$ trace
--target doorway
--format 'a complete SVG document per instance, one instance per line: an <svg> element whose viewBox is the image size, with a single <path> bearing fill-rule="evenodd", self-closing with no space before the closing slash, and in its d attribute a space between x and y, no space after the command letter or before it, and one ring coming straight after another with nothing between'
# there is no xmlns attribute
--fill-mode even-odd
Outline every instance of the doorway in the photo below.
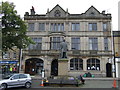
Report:
<svg viewBox="0 0 120 90"><path fill-rule="evenodd" d="M107 63L106 66L106 77L112 77L112 64L111 63Z"/></svg>
<svg viewBox="0 0 120 90"><path fill-rule="evenodd" d="M41 72L44 66L43 61L42 59L36 58L29 58L31 59L27 59L25 63L25 73L32 74L33 75L37 74L41 74Z"/></svg>
<svg viewBox="0 0 120 90"><path fill-rule="evenodd" d="M58 59L54 59L51 64L51 75L54 76L58 76Z"/></svg>

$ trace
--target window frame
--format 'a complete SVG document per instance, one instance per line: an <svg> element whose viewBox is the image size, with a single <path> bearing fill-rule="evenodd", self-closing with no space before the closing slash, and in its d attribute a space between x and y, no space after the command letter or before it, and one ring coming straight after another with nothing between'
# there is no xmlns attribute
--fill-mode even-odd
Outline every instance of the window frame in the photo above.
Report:
<svg viewBox="0 0 120 90"><path fill-rule="evenodd" d="M96 37L89 37L89 45L88 43L89 47L89 50L98 50L98 38Z"/></svg>
<svg viewBox="0 0 120 90"><path fill-rule="evenodd" d="M110 50L108 48L109 43L108 45L108 37L104 37L104 50L106 51Z"/></svg>
<svg viewBox="0 0 120 90"><path fill-rule="evenodd" d="M59 32L64 31L64 23L50 23L50 31L57 32Z"/></svg>
<svg viewBox="0 0 120 90"><path fill-rule="evenodd" d="M38 38L32 38L32 40L36 43L34 44L30 44L29 46L29 50L42 50L42 37Z"/></svg>
<svg viewBox="0 0 120 90"><path fill-rule="evenodd" d="M88 31L97 31L97 23L95 22L91 23L88 23Z"/></svg>
<svg viewBox="0 0 120 90"><path fill-rule="evenodd" d="M80 50L81 49L80 46L80 37L72 37L71 40L71 50ZM76 40L75 41L75 39L76 39ZM76 43L76 41L77 41L77 42Z"/></svg>
<svg viewBox="0 0 120 90"><path fill-rule="evenodd" d="M35 23L28 23L28 31L33 32L35 28ZM31 25L32 25L32 26L31 27Z"/></svg>
<svg viewBox="0 0 120 90"><path fill-rule="evenodd" d="M71 30L74 31L80 31L80 23L78 22L79 23L75 22L77 23L71 23Z"/></svg>
<svg viewBox="0 0 120 90"><path fill-rule="evenodd" d="M103 22L103 31L108 31L108 23L107 22Z"/></svg>
<svg viewBox="0 0 120 90"><path fill-rule="evenodd" d="M60 44L62 40L63 42L63 37L50 37L50 49L53 50L59 50L60 48Z"/></svg>
<svg viewBox="0 0 120 90"><path fill-rule="evenodd" d="M79 58L72 58L70 61L70 69L71 71L75 70L79 71L77 70L83 70L83 59ZM74 69L71 69L72 68Z"/></svg>
<svg viewBox="0 0 120 90"><path fill-rule="evenodd" d="M95 71L100 71L100 60L96 58L91 58L87 60L87 70L95 70ZM95 66L93 67L93 66ZM94 68L95 67L95 68Z"/></svg>
<svg viewBox="0 0 120 90"><path fill-rule="evenodd" d="M45 23L39 23L39 31L45 31Z"/></svg>

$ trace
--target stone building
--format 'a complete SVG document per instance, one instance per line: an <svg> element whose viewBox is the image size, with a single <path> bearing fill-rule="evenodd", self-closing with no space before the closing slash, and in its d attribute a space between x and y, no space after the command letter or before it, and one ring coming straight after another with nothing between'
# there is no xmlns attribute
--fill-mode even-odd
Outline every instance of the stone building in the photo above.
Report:
<svg viewBox="0 0 120 90"><path fill-rule="evenodd" d="M114 53L114 63L116 70L116 77L118 77L118 73L120 78L120 69L119 71L120 65L120 31L113 31L113 41L114 51L113 49Z"/></svg>
<svg viewBox="0 0 120 90"><path fill-rule="evenodd" d="M0 69L2 72L0 72L0 73L7 74L5 73L10 73L10 68L14 68L14 70L12 72L18 73L19 71L18 72L19 68L19 50L18 49L14 47L13 50L9 50L4 52L1 52L1 56L0 65L1 66Z"/></svg>
<svg viewBox="0 0 120 90"><path fill-rule="evenodd" d="M107 71L106 65L109 59L111 59L113 55L112 52L112 47L111 26L111 14L106 14L105 11L100 12L93 6L90 7L85 13L79 14L70 14L67 9L65 10L58 5L56 5L53 9L49 11L49 9L48 9L46 14L36 14L33 6L30 12L26 12L24 16L24 19L28 26L28 30L27 35L31 37L36 43L37 44L31 45L26 49L23 52L23 69L25 73L36 74L41 74L41 70L43 69L45 70L45 74L46 76L50 76L52 75L57 76L58 74L58 69L59 49L60 42L64 39L66 40L68 46L68 50L67 54L68 58L68 75L72 76L76 76L89 72L95 75L96 76L100 75L102 76L106 76L106 69Z"/></svg>

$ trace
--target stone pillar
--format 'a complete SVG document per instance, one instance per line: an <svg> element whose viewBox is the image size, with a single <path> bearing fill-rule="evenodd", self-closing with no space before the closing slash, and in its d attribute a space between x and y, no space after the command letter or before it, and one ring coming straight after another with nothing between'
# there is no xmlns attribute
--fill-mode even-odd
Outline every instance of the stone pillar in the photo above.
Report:
<svg viewBox="0 0 120 90"><path fill-rule="evenodd" d="M58 59L58 76L68 76L68 59L64 58L66 59L62 58L64 59Z"/></svg>

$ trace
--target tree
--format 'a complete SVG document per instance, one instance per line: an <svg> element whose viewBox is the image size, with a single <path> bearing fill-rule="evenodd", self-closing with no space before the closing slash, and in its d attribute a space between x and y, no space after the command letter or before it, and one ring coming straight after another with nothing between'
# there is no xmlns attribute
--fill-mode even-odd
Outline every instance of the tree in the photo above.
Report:
<svg viewBox="0 0 120 90"><path fill-rule="evenodd" d="M26 48L29 44L34 43L31 38L26 35L27 27L25 23L20 17L21 16L17 15L17 11L15 9L14 11L15 5L12 3L6 2L2 2L2 7L1 5L2 9L2 14L1 12L2 16L2 50L6 51L7 50L11 49L16 46L16 47L20 49L22 48Z"/></svg>

